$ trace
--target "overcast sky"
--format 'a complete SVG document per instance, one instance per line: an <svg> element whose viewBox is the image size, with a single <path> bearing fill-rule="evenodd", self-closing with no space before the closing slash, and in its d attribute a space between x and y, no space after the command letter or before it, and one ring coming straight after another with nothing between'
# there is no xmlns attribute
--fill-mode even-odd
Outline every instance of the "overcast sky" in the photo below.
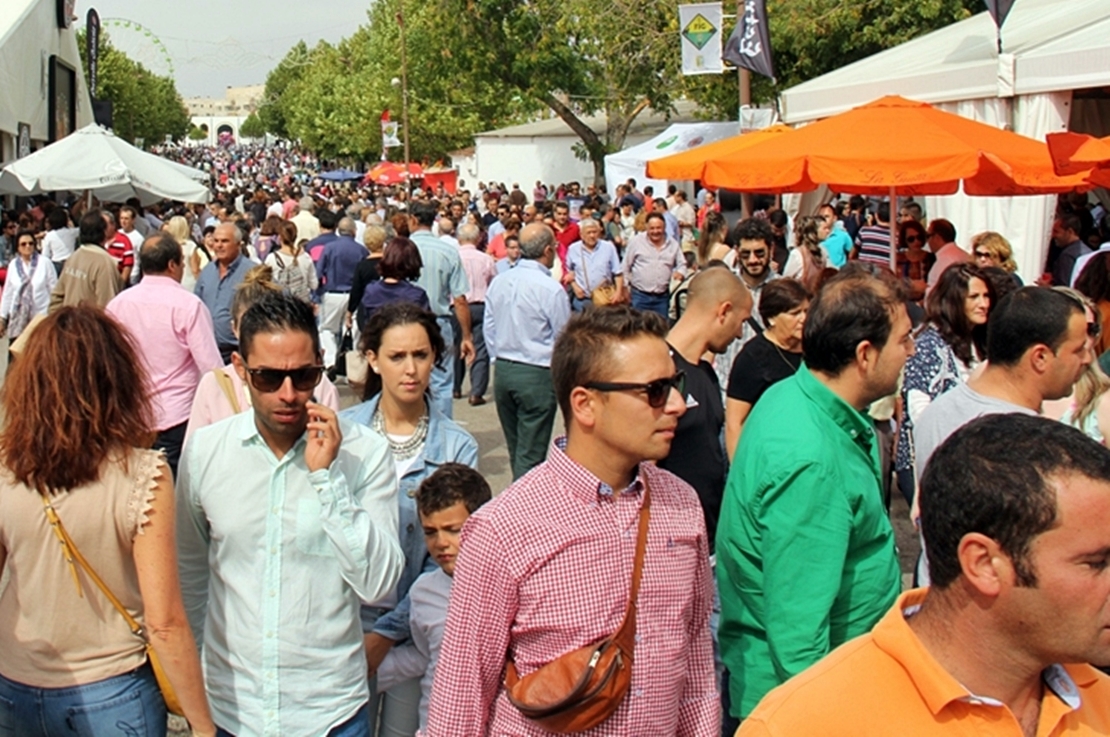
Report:
<svg viewBox="0 0 1110 737"><path fill-rule="evenodd" d="M104 28L119 47L159 73L167 72L167 64L157 45L138 30L119 28L117 19L128 20L140 25L161 41L171 60L178 90L184 97L199 96L222 97L226 87L264 83L267 74L297 41L303 39L311 46L321 39L334 42L353 33L357 26L366 22L370 0L158 0L78 0L76 13L81 27L90 6L98 11Z"/></svg>

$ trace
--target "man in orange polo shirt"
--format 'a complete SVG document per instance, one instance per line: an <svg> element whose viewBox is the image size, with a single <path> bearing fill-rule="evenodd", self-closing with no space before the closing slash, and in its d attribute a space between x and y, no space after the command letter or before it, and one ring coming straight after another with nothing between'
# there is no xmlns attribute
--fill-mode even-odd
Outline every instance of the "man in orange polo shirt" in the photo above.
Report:
<svg viewBox="0 0 1110 737"><path fill-rule="evenodd" d="M981 417L953 434L932 456L921 483L922 525L932 577L932 588L906 592L870 633L851 641L767 695L740 728L736 737L781 737L803 735L830 737L926 737L952 735L1035 737L1110 734L1110 679L1086 663L1110 664L1110 450L1069 427L1040 417L1012 414Z"/></svg>

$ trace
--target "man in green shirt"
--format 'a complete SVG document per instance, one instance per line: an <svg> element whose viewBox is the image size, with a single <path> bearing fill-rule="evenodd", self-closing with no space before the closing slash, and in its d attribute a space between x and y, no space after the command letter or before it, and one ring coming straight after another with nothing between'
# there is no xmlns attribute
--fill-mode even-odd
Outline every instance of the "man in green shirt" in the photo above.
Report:
<svg viewBox="0 0 1110 737"><path fill-rule="evenodd" d="M865 409L871 402L895 392L900 372L915 348L901 287L860 268L849 268L827 283L811 304L803 334L804 364L796 374L769 389L752 410L730 470L717 533L717 573L721 598L720 648L729 676L726 696L732 717L746 717L767 692L811 665L843 642L869 631L893 604L901 588L893 531L883 504L878 442Z"/></svg>

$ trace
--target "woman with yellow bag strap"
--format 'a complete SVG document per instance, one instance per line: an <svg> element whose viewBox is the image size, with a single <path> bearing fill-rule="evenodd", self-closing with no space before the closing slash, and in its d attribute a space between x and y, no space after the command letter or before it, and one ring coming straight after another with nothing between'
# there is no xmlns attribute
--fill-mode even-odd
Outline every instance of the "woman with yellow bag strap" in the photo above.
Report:
<svg viewBox="0 0 1110 737"><path fill-rule="evenodd" d="M166 735L168 701L184 714L197 736L216 734L206 699L195 642L188 625L177 577L173 480L161 453L147 449L154 438L148 382L137 354L124 329L101 310L83 306L63 308L38 324L7 378L0 399L5 420L0 433L0 573L9 579L0 593L0 737L46 737L60 734L154 736ZM164 684L155 677L160 662Z"/></svg>

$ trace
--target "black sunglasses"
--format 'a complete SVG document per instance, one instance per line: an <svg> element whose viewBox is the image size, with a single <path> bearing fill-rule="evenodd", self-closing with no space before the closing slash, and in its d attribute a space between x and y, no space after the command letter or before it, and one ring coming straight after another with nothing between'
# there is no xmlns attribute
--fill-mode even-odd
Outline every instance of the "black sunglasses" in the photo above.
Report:
<svg viewBox="0 0 1110 737"><path fill-rule="evenodd" d="M978 250L973 253L976 258L992 258L992 254L987 251L978 251Z"/></svg>
<svg viewBox="0 0 1110 737"><path fill-rule="evenodd" d="M684 371L677 371L674 376L655 380L647 383L597 382L590 382L583 384L584 388L605 392L622 391L642 391L646 393L648 404L654 408L662 408L666 403L672 388L681 394L685 392L686 377Z"/></svg>
<svg viewBox="0 0 1110 737"><path fill-rule="evenodd" d="M267 368L246 368L252 385L258 391L268 393L278 391L283 385L287 377L291 379L294 389L298 391L309 391L316 387L321 380L325 367L321 365L315 365L286 370Z"/></svg>

